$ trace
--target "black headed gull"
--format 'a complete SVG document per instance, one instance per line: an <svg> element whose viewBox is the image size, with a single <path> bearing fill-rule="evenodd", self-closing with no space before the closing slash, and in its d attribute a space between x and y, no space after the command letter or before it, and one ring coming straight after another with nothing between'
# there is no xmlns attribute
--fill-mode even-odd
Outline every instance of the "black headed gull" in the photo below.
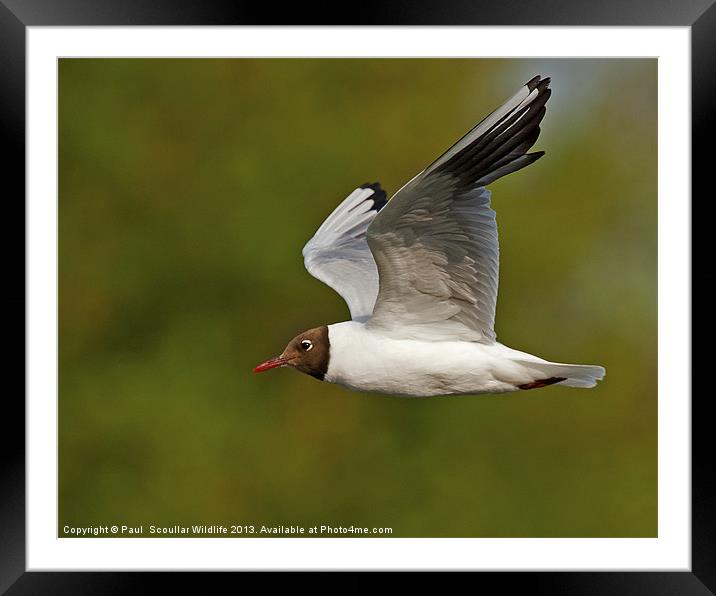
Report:
<svg viewBox="0 0 716 596"><path fill-rule="evenodd" d="M550 79L536 76L495 111L485 118L437 160L402 187L389 201L378 183L362 185L350 194L329 216L302 250L307 271L339 293L350 308L351 320L310 329L294 337L280 356L256 366L255 373L287 365L326 382L336 383L355 390L410 396L498 393L538 388L554 384L590 388L603 378L606 370L600 366L553 363L496 342L494 322L498 283L498 239L495 213L490 206L490 193L485 186L538 160L545 152L527 153L537 140L550 91Z"/></svg>

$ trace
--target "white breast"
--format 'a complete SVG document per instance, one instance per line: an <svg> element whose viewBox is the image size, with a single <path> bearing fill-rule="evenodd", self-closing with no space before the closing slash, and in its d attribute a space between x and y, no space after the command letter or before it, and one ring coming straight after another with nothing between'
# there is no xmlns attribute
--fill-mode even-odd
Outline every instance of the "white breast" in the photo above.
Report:
<svg viewBox="0 0 716 596"><path fill-rule="evenodd" d="M531 379L522 366L510 359L510 354L520 354L526 357L535 358L497 343L489 345L462 341L427 341L386 337L366 328L364 324L351 321L328 326L330 347L329 365L325 380L356 390L406 396L426 396L456 394L497 393L516 390L516 386Z"/></svg>

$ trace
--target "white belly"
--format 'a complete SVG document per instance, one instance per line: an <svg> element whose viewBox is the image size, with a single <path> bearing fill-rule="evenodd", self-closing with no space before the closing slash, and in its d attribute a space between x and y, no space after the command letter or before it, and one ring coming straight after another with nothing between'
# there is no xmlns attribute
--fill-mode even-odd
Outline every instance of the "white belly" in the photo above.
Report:
<svg viewBox="0 0 716 596"><path fill-rule="evenodd" d="M519 360L544 361L531 355L513 350L499 343L489 345L460 341L426 341L387 338L366 330L363 324L350 321L329 326L330 358L325 380L356 390L406 396L425 396L507 392L516 390L518 385L531 382L535 376Z"/></svg>

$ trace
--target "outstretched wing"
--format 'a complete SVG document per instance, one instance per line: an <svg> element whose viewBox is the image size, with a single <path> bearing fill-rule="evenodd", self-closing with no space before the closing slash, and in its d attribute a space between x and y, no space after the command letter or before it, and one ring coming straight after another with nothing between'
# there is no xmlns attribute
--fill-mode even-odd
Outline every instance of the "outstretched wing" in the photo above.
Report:
<svg viewBox="0 0 716 596"><path fill-rule="evenodd" d="M372 313L378 290L378 273L376 265L366 240L366 232L371 222L387 202L387 195L378 183L363 185L351 193L331 214L323 223L303 249L304 263L309 273L335 290L347 303L353 320L363 321Z"/></svg>
<svg viewBox="0 0 716 596"><path fill-rule="evenodd" d="M495 341L494 322L498 283L499 247L495 214L490 205L490 194L484 186L503 176L527 166L542 156L543 152L527 153L540 135L539 125L545 113L545 104L550 95L548 78L535 77L503 105L487 117L431 165L405 185L368 228L368 242L378 268L380 283L378 297L368 326L384 333L393 333L400 336L438 340L457 339L490 343Z"/></svg>

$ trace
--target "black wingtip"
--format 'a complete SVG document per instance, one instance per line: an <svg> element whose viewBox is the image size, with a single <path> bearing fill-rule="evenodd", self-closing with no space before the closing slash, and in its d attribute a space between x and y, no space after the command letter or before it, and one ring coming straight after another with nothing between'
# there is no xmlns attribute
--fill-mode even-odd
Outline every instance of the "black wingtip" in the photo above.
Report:
<svg viewBox="0 0 716 596"><path fill-rule="evenodd" d="M382 188L379 182L374 183L366 183L361 185L360 188L369 188L375 192L371 197L374 203L372 209L379 211L388 203L387 194Z"/></svg>
<svg viewBox="0 0 716 596"><path fill-rule="evenodd" d="M529 91L532 91L537 85L539 83L541 79L541 75L536 75L531 79L527 82L524 85L528 87Z"/></svg>
<svg viewBox="0 0 716 596"><path fill-rule="evenodd" d="M550 85L551 81L551 77L546 77L544 79L541 75L537 75L525 84L530 92L539 87L540 92Z"/></svg>

